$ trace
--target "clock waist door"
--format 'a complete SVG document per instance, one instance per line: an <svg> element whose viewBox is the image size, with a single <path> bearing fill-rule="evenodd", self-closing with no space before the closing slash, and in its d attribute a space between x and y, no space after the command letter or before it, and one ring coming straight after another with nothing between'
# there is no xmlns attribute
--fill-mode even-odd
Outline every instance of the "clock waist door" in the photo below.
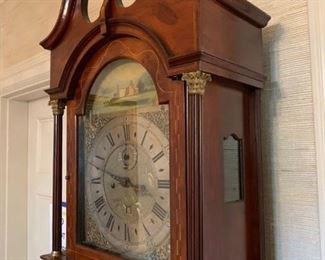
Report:
<svg viewBox="0 0 325 260"><path fill-rule="evenodd" d="M229 87L229 82L217 81L211 83L217 86L208 87L203 103L203 210L203 254L205 260L251 260L260 259L259 241L260 237L259 230L259 223L257 177L257 160L253 143L255 132L254 113L255 95L253 90Z"/></svg>

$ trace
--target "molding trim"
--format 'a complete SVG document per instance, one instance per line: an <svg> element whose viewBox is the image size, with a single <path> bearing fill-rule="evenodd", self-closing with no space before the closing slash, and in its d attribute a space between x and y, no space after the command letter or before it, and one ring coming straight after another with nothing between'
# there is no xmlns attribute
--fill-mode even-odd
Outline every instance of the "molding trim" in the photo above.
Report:
<svg viewBox="0 0 325 260"><path fill-rule="evenodd" d="M217 0L217 2L224 5L232 11L238 14L244 19L259 28L264 28L267 24L271 18L270 16L251 3L245 0Z"/></svg>
<svg viewBox="0 0 325 260"><path fill-rule="evenodd" d="M16 100L24 101L28 101L37 98L44 97L47 95L44 91L44 89L49 87L50 79L50 54L45 51L31 58L13 66L3 71L0 75L0 98L12 98ZM35 96L33 97L32 93L35 93Z"/></svg>
<svg viewBox="0 0 325 260"><path fill-rule="evenodd" d="M309 13L310 38L311 48L312 76L313 85L314 111L315 140L316 150L317 169L318 181L319 209L320 233L321 259L325 260L325 159L324 161L325 155L325 1L321 0L308 1Z"/></svg>
<svg viewBox="0 0 325 260"><path fill-rule="evenodd" d="M5 210L0 212L0 259L7 259L8 253L8 201L11 194L8 188L9 165L11 165L9 159L9 145L13 150L13 144L9 142L13 139L10 135L9 122L13 122L17 125L21 126L22 122L27 122L28 114L23 112L18 114L14 111L26 111L27 102L39 98L47 96L44 90L49 87L50 73L50 56L48 52L43 52L35 56L18 64L4 70L0 70L0 141L1 145L0 150L0 208ZM25 103L17 102L15 101L21 101Z"/></svg>

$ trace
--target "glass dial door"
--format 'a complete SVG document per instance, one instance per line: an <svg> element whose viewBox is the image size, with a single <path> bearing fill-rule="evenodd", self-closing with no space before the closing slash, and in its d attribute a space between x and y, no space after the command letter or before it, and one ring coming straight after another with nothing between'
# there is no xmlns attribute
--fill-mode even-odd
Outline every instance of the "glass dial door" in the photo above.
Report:
<svg viewBox="0 0 325 260"><path fill-rule="evenodd" d="M120 255L127 259L170 259L170 186L169 163L169 117L167 105L159 105L155 85L150 75L143 66L129 59L122 59L109 64L100 74L94 84L88 97L86 114L79 119L79 203L79 238L81 243L94 247L103 249Z"/></svg>

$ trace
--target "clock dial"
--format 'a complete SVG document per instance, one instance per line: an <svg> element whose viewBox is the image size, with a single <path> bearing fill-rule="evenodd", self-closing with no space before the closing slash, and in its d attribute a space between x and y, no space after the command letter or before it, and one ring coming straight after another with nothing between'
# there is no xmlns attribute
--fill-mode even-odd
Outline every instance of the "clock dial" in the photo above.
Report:
<svg viewBox="0 0 325 260"><path fill-rule="evenodd" d="M102 129L94 141L94 145L88 160L88 165L86 173L87 196L92 214L105 238L119 251L134 255L141 255L151 250L153 245L159 245L169 237L169 154L168 150L169 144L167 139L160 129L148 120L139 115L126 115L113 118Z"/></svg>
<svg viewBox="0 0 325 260"><path fill-rule="evenodd" d="M79 145L85 149L79 149L79 174L80 178L79 193L80 200L79 211L81 213L80 230L82 230L80 238L84 244L119 254L127 259L170 259L170 187L169 154L169 126L168 105L159 105L153 80L144 67L134 61L123 59L114 62L104 69L91 91L88 99L86 115L79 122Z"/></svg>

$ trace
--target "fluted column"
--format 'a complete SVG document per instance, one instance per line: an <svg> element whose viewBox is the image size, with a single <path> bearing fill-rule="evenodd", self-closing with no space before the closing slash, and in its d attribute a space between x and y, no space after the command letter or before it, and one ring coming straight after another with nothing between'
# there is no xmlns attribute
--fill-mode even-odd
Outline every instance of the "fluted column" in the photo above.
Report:
<svg viewBox="0 0 325 260"><path fill-rule="evenodd" d="M202 175L202 103L205 92L205 88L208 82L212 80L211 75L197 70L196 72L184 73L181 79L186 82L187 96L186 106L187 112L187 120L186 124L187 132L187 194L187 199L188 231L189 237L188 244L188 260L203 260L203 208L202 185L203 176Z"/></svg>
<svg viewBox="0 0 325 260"><path fill-rule="evenodd" d="M52 108L54 119L54 137L53 148L54 146L53 155L53 190L52 213L52 251L51 255L53 258L60 257L62 254L62 196L62 146L63 118L65 106L65 100L55 99L50 99L49 104Z"/></svg>

